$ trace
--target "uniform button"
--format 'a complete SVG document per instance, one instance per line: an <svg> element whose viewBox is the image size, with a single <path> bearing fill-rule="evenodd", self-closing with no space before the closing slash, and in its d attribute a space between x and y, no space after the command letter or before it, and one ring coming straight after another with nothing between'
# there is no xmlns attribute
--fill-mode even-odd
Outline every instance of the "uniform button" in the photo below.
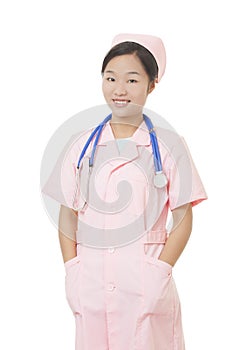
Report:
<svg viewBox="0 0 233 350"><path fill-rule="evenodd" d="M115 248L109 248L108 251L109 253L113 253L115 250Z"/></svg>
<svg viewBox="0 0 233 350"><path fill-rule="evenodd" d="M108 291L113 291L115 287L114 284L110 283L109 283L107 287Z"/></svg>

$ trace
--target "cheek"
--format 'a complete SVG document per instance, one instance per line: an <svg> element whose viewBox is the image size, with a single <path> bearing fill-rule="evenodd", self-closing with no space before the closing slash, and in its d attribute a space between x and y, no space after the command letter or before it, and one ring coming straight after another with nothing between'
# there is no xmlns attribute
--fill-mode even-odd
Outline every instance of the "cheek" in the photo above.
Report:
<svg viewBox="0 0 233 350"><path fill-rule="evenodd" d="M109 84L106 84L106 82L103 82L102 85L102 91L104 95L104 96L108 96L111 92L112 89L111 88Z"/></svg>
<svg viewBox="0 0 233 350"><path fill-rule="evenodd" d="M143 82L135 85L133 84L128 86L128 92L135 96L135 97L143 99L148 96L148 84L147 84Z"/></svg>
<svg viewBox="0 0 233 350"><path fill-rule="evenodd" d="M137 101L142 103L145 102L146 99L148 95L147 90L143 89L139 90L141 91L137 91L137 93L135 95L135 99L137 99Z"/></svg>

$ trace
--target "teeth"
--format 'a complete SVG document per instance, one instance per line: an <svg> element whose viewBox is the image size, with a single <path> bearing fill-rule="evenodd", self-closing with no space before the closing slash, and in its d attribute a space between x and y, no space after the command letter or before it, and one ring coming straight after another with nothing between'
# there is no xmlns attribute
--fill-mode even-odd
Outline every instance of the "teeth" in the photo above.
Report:
<svg viewBox="0 0 233 350"><path fill-rule="evenodd" d="M115 101L117 100L113 101L115 102L115 104L121 105L125 105L129 102L127 101Z"/></svg>

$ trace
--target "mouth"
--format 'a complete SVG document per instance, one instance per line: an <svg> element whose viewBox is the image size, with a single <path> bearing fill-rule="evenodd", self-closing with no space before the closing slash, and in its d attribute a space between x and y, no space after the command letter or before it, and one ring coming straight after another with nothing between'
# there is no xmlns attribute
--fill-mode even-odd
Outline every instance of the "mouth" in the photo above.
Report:
<svg viewBox="0 0 233 350"><path fill-rule="evenodd" d="M119 108L124 107L125 107L131 102L130 100L120 99L114 99L112 100L114 104L116 107L121 107Z"/></svg>

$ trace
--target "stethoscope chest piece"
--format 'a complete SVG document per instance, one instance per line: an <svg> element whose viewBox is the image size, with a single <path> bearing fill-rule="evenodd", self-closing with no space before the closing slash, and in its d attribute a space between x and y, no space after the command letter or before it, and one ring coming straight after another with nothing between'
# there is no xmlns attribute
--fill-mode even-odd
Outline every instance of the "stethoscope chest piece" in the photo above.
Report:
<svg viewBox="0 0 233 350"><path fill-rule="evenodd" d="M154 180L154 186L157 188L162 188L166 186L168 182L167 179L166 175L161 171L162 172L159 172L155 173Z"/></svg>

